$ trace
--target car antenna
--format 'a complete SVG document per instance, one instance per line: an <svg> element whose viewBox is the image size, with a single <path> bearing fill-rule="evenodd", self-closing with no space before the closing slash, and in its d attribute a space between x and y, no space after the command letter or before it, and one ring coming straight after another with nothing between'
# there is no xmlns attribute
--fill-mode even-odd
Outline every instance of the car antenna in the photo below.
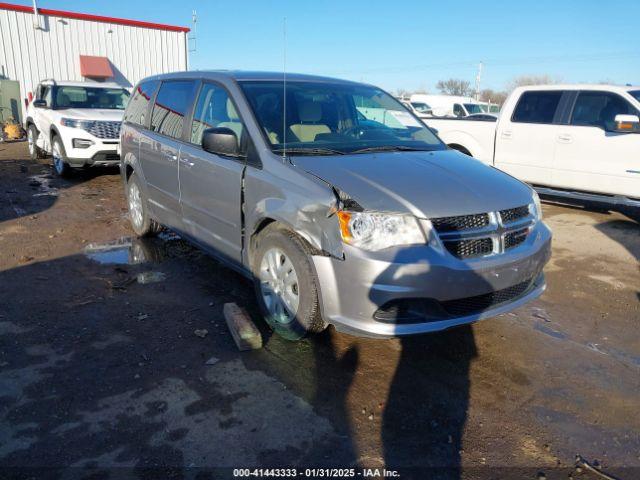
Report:
<svg viewBox="0 0 640 480"><path fill-rule="evenodd" d="M286 32L286 17L283 17L283 142L282 159L284 163L286 156L286 98L287 94L286 85Z"/></svg>

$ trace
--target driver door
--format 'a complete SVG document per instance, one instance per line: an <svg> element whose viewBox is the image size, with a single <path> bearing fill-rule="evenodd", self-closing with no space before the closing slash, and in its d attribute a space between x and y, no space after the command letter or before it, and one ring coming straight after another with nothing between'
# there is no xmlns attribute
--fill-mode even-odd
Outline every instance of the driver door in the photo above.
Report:
<svg viewBox="0 0 640 480"><path fill-rule="evenodd" d="M601 91L580 91L573 108L569 123L558 130L553 171L554 184L562 187L583 191L612 194L640 198L640 133L621 133L613 131L615 116L619 114L640 115L638 111L625 99L616 93Z"/></svg>

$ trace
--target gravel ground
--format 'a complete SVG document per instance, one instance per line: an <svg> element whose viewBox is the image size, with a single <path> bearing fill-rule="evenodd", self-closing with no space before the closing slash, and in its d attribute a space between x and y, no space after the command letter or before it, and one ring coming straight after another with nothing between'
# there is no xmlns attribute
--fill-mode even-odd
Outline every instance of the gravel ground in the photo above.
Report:
<svg viewBox="0 0 640 480"><path fill-rule="evenodd" d="M265 345L261 350L238 353L224 322L222 305L236 301L258 319L252 288L246 280L169 233L147 241L132 240L118 171L97 169L65 180L55 178L47 161L29 162L25 144L0 144L0 478L230 478L233 472L213 467L311 466L397 469L403 478L599 478L574 464L576 453L620 479L640 478L640 268L640 224L625 215L544 204L545 220L554 232L553 257L547 269L548 289L542 298L514 312L439 334L400 340L357 339L332 330L294 344L274 336L259 322Z"/></svg>

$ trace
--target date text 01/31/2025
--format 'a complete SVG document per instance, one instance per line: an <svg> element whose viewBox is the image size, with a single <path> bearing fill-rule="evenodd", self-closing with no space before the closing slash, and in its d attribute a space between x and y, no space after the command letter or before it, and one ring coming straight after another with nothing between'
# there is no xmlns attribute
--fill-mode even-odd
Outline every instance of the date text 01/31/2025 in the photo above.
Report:
<svg viewBox="0 0 640 480"><path fill-rule="evenodd" d="M298 477L305 478L354 478L358 477L365 478L400 478L400 474L396 471L392 470L373 468L365 468L358 472L353 468L308 468L303 470L294 468L268 468L246 469L234 469L233 474L235 478L247 477L260 478L294 478Z"/></svg>

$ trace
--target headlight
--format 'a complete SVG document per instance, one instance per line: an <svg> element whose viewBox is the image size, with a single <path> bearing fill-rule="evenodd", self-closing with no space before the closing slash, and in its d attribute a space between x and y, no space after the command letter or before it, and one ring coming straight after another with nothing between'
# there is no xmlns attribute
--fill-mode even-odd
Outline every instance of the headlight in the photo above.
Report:
<svg viewBox="0 0 640 480"><path fill-rule="evenodd" d="M94 121L87 120L83 120L68 118L61 118L60 123L61 125L72 128L79 128L87 130L93 127Z"/></svg>
<svg viewBox="0 0 640 480"><path fill-rule="evenodd" d="M362 212L353 212L341 210L337 212L342 239L346 243L367 250L375 251L398 245L425 244L426 240L416 218L408 215Z"/></svg>
<svg viewBox="0 0 640 480"><path fill-rule="evenodd" d="M542 220L542 209L540 199L538 194L534 189L533 192L533 201L529 206L529 210L532 215L537 219L535 220Z"/></svg>

